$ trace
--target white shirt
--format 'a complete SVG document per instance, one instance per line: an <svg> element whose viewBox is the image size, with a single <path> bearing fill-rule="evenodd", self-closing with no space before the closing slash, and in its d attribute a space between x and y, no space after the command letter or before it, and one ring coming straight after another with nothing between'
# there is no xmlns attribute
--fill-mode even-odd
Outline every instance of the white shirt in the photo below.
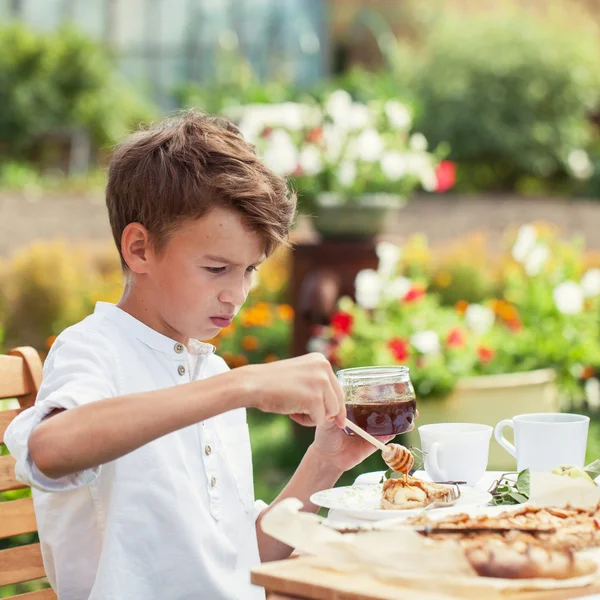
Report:
<svg viewBox="0 0 600 600"><path fill-rule="evenodd" d="M28 436L47 414L58 407L67 409L103 399L132 393L170 388L177 394L176 386L226 371L228 367L209 344L193 341L188 349L143 324L114 305L99 303L93 315L63 332L55 342L44 365L44 377L35 406L21 413L6 430L5 442L16 461L17 478L32 487L41 546L48 579L61 600L239 600L264 599L264 590L249 583L250 568L260 562L254 521L265 504L254 502L251 450L245 409L233 410L157 439L117 460L100 467L55 480L45 477L34 465L28 451Z"/></svg>

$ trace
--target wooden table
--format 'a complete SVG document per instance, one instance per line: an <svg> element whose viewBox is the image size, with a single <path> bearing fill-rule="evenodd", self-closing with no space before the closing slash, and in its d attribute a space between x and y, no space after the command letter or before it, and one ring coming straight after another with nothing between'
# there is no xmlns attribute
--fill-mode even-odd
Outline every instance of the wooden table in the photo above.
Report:
<svg viewBox="0 0 600 600"><path fill-rule="evenodd" d="M415 600L415 589L403 588L397 585L386 584L369 577L353 574L349 575L319 568L318 559L311 557L303 557L292 560L287 560L263 564L252 571L252 582L266 588L267 600ZM598 583L582 588L574 588L544 592L503 593L500 597L504 600L563 600L583 597L594 594L600 594L600 579ZM441 599L441 595L424 591L419 593L419 600ZM479 590L470 596L451 596L445 593L444 598L468 598L480 600L483 596Z"/></svg>

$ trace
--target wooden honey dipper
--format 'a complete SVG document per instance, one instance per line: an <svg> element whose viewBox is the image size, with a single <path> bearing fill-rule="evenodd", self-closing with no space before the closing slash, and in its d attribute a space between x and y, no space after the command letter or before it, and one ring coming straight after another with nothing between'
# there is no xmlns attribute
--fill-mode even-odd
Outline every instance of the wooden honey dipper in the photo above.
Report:
<svg viewBox="0 0 600 600"><path fill-rule="evenodd" d="M410 451L400 444L390 443L386 445L369 434L350 420L346 418L345 422L345 426L381 450L383 459L389 467L393 470L407 475L414 466L414 458Z"/></svg>

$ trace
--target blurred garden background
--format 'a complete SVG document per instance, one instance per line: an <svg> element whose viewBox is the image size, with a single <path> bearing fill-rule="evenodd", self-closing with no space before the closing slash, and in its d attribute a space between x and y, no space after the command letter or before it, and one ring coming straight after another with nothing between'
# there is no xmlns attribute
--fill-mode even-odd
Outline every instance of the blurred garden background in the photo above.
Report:
<svg viewBox="0 0 600 600"><path fill-rule="evenodd" d="M600 0L93 0L0 0L0 350L29 344L46 354L56 334L90 313L98 300L117 302L123 287L118 256L112 243L104 203L105 169L113 144L133 128L180 108L192 107L232 118L273 169L289 178L298 194L300 215L291 237L296 249L278 251L260 270L252 294L233 324L212 342L231 367L280 359L309 350L323 351L336 367L399 363L410 365L420 408L445 400L467 378L554 369L561 409L592 414L588 456L600 459L600 235ZM277 494L298 463L313 434L293 427L288 418L249 414L253 442L256 495L268 501ZM343 479L347 484L360 472L384 467L376 456Z"/></svg>

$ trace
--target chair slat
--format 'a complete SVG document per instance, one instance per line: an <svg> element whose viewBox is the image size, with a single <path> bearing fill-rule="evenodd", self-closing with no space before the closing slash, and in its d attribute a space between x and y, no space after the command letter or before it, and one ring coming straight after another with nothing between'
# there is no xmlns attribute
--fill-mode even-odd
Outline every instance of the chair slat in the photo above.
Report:
<svg viewBox="0 0 600 600"><path fill-rule="evenodd" d="M44 569L40 547L40 543L36 543L0 551L0 585L8 585L42 578L46 575Z"/></svg>
<svg viewBox="0 0 600 600"><path fill-rule="evenodd" d="M14 466L16 462L12 456L2 456L0 459L0 492L25 488L27 486L17 480L15 476Z"/></svg>
<svg viewBox="0 0 600 600"><path fill-rule="evenodd" d="M20 410L18 409L9 409L0 411L0 443L3 443L6 429L12 420L19 414Z"/></svg>
<svg viewBox="0 0 600 600"><path fill-rule="evenodd" d="M4 502L0 502L0 538L4 538L37 531L37 526L33 506L33 502L31 498L25 498Z"/></svg>
<svg viewBox="0 0 600 600"><path fill-rule="evenodd" d="M10 596L4 600L58 600L56 595L54 591L50 588L15 596Z"/></svg>
<svg viewBox="0 0 600 600"><path fill-rule="evenodd" d="M30 382L25 363L21 357L15 356L2 355L0 358L0 399L18 397L26 395L30 390Z"/></svg>

